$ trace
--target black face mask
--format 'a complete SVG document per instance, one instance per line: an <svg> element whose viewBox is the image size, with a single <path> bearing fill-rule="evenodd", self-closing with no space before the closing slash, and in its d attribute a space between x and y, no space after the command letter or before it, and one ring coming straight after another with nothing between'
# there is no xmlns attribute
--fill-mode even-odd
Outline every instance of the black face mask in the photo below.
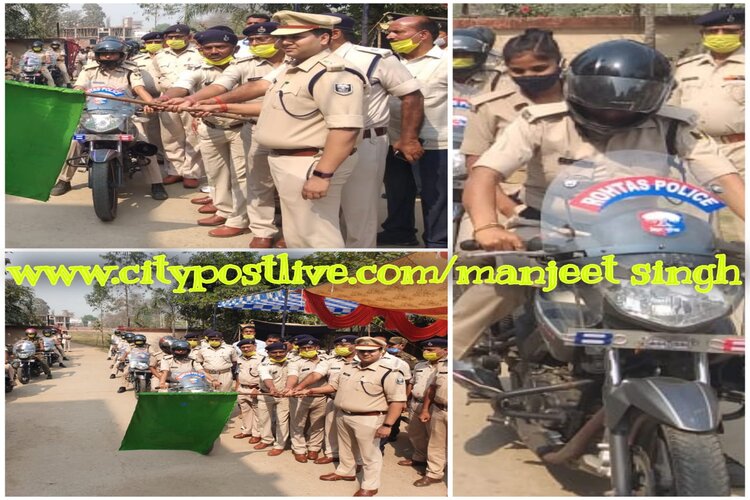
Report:
<svg viewBox="0 0 750 500"><path fill-rule="evenodd" d="M531 96L539 94L548 90L560 81L561 68L558 68L554 73L547 75L539 76L517 77L512 77L512 80L522 89L523 93Z"/></svg>
<svg viewBox="0 0 750 500"><path fill-rule="evenodd" d="M102 60L98 61L99 64L103 69L110 70L114 69L120 65L121 59L113 61L108 61Z"/></svg>

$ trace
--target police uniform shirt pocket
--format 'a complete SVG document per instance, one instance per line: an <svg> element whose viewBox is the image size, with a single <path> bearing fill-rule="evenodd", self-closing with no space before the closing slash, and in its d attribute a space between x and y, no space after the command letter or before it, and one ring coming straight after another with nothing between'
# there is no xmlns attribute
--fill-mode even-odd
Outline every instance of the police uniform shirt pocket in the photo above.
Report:
<svg viewBox="0 0 750 500"><path fill-rule="evenodd" d="M299 119L307 119L317 111L314 101L308 97L303 96L301 92L301 87L296 82L283 81L278 87L274 87L271 91L273 94L272 107L276 109L281 110L291 117Z"/></svg>
<svg viewBox="0 0 750 500"><path fill-rule="evenodd" d="M744 106L745 102L745 84L744 77L725 77L722 87L724 91L738 103Z"/></svg>
<svg viewBox="0 0 750 500"><path fill-rule="evenodd" d="M370 381L363 376L359 381L357 390L363 392L369 396L380 396L384 393L383 388L379 383Z"/></svg>

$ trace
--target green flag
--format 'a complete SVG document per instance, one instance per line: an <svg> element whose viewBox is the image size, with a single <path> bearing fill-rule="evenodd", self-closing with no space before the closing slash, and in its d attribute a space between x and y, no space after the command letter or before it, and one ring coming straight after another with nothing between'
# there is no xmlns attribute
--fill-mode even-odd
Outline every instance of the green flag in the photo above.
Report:
<svg viewBox="0 0 750 500"><path fill-rule="evenodd" d="M237 393L229 392L185 393L141 393L134 413L120 447L120 451L127 450L156 449L165 450L189 450L208 455L229 418L237 398Z"/></svg>
<svg viewBox="0 0 750 500"><path fill-rule="evenodd" d="M34 85L6 80L5 84L5 156L6 194L46 201L66 159L73 135L79 122L85 103L84 93L79 90Z"/></svg>

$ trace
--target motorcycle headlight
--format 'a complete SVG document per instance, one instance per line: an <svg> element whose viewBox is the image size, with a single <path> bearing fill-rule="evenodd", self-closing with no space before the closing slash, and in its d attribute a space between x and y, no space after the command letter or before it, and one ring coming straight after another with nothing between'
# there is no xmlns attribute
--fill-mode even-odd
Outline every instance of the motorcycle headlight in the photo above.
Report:
<svg viewBox="0 0 750 500"><path fill-rule="evenodd" d="M606 300L616 311L625 316L653 326L674 329L693 327L713 321L729 314L741 298L742 288L730 286L715 286L706 293L697 292L692 285L655 285L635 286L628 283L607 287L604 295Z"/></svg>
<svg viewBox="0 0 750 500"><path fill-rule="evenodd" d="M81 124L86 130L99 133L102 133L119 130L120 126L123 121L123 117L117 114L103 113L83 113Z"/></svg>
<svg viewBox="0 0 750 500"><path fill-rule="evenodd" d="M453 174L454 178L467 174L465 160L465 155L457 150L453 150Z"/></svg>
<svg viewBox="0 0 750 500"><path fill-rule="evenodd" d="M135 363L131 363L131 369L139 371L148 371L149 367L148 363L141 362L137 362Z"/></svg>

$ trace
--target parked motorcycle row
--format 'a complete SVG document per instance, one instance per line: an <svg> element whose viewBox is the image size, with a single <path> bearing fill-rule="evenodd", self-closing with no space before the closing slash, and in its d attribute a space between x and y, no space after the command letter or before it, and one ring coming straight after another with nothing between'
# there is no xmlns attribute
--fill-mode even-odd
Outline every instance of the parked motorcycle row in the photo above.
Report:
<svg viewBox="0 0 750 500"><path fill-rule="evenodd" d="M599 261L603 255L616 255L621 283L561 285L550 291L526 287L527 298L524 305L483 336L464 359L454 364L454 380L469 390L469 400L489 402L493 411L488 421L513 428L525 445L549 465L564 465L610 479L615 495L680 496L730 494L730 483L726 460L719 438L725 422L744 417L744 339L742 325L735 315L744 298L744 286L716 285L707 293L698 292L692 285L632 285L627 277L633 266L661 262L666 266L681 266L690 270L716 261L716 254L727 254L727 262L744 271L744 255L724 248L714 230L717 211L707 211L679 196L619 196L595 210L588 203L615 180L668 178L673 163L664 155L627 150L596 162L579 162L563 167L547 191L536 236L523 252L483 252L483 257L497 257L499 265L511 258L526 258L529 265L544 265L550 261L581 266ZM691 187L683 178L677 181L688 194Z"/></svg>
<svg viewBox="0 0 750 500"><path fill-rule="evenodd" d="M6 393L11 392L18 381L24 385L31 382L33 378L41 376L45 371L45 365L49 372L46 378L52 378L51 367L56 366L64 369L63 361L68 360L64 353L69 349L69 336L54 328L44 328L43 337L39 338L36 329L30 327L26 332L26 338L18 341L11 345L6 345L5 388Z"/></svg>

